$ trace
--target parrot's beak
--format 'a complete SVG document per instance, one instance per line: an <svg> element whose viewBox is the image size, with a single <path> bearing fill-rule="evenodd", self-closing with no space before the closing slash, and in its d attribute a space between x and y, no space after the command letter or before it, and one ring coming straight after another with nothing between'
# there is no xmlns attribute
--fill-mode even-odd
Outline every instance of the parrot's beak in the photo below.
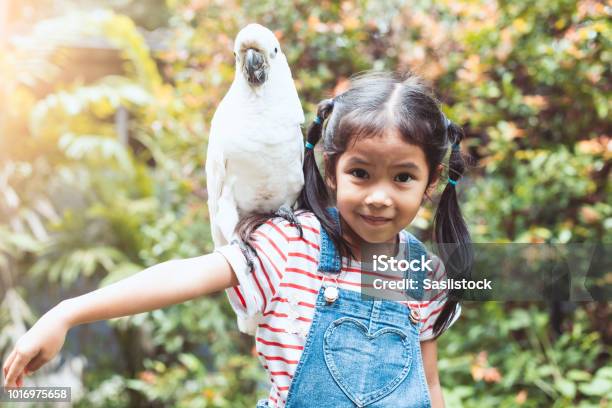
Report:
<svg viewBox="0 0 612 408"><path fill-rule="evenodd" d="M244 65L244 71L247 81L252 85L258 86L263 84L266 80L267 74L267 64L264 56L260 51L250 48L245 52Z"/></svg>

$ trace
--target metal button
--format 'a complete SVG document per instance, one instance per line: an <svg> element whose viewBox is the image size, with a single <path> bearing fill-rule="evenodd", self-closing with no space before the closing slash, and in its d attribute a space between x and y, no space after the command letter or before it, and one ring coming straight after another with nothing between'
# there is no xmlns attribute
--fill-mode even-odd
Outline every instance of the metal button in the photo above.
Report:
<svg viewBox="0 0 612 408"><path fill-rule="evenodd" d="M411 308L410 315L411 316L409 316L412 323L415 324L419 322L420 320L420 314L418 310L413 308Z"/></svg>
<svg viewBox="0 0 612 408"><path fill-rule="evenodd" d="M339 295L338 289L334 286L330 286L325 288L324 293L325 300L330 303L332 303L336 301Z"/></svg>

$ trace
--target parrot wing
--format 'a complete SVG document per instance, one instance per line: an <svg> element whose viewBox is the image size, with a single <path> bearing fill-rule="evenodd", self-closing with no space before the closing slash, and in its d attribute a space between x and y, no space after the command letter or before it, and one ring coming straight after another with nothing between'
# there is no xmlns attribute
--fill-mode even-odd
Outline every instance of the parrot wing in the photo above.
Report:
<svg viewBox="0 0 612 408"><path fill-rule="evenodd" d="M237 205L234 196L234 189L236 182L236 176L231 174L228 170L228 163L229 159L227 149L228 142L235 138L235 132L240 132L240 122L236 121L235 114L238 109L236 103L236 93L233 83L230 89L217 108L211 122L206 163L206 171L209 213L212 237L215 247L226 245L231 241L236 226L239 220Z"/></svg>
<svg viewBox="0 0 612 408"><path fill-rule="evenodd" d="M211 131L211 136L208 148L206 162L206 176L208 199L209 216L211 228L212 239L215 247L223 246L224 242L223 237L216 225L218 218L219 203L223 189L223 182L225 178L225 162L222 151L215 149Z"/></svg>

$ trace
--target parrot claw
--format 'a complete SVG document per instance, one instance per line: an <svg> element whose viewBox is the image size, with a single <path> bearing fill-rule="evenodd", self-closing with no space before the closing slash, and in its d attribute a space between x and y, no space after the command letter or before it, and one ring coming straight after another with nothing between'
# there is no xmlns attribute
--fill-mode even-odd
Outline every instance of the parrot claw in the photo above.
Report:
<svg viewBox="0 0 612 408"><path fill-rule="evenodd" d="M240 249L244 256L246 260L247 266L250 272L254 272L254 260L256 259L257 255L256 251L250 243L245 243L240 240L233 240L232 243L233 245L235 243L239 245Z"/></svg>
<svg viewBox="0 0 612 408"><path fill-rule="evenodd" d="M276 211L275 215L282 218L286 220L290 223L297 227L301 239L303 236L303 232L302 227L300 222L291 208L287 205L283 205Z"/></svg>

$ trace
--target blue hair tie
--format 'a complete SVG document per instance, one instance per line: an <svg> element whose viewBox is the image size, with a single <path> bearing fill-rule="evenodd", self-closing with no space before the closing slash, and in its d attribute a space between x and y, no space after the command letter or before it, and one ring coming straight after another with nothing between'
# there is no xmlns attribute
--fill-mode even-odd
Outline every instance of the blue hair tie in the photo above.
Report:
<svg viewBox="0 0 612 408"><path fill-rule="evenodd" d="M455 151L460 151L460 142L457 142L452 145L452 150Z"/></svg>
<svg viewBox="0 0 612 408"><path fill-rule="evenodd" d="M449 177L448 178L448 182L454 186L458 185L457 184L457 180L454 180Z"/></svg>
<svg viewBox="0 0 612 408"><path fill-rule="evenodd" d="M313 149L314 147L314 145L307 141L305 143L305 148L308 149Z"/></svg>
<svg viewBox="0 0 612 408"><path fill-rule="evenodd" d="M314 124L315 123L319 125L322 123L322 119L317 115L314 120Z"/></svg>

